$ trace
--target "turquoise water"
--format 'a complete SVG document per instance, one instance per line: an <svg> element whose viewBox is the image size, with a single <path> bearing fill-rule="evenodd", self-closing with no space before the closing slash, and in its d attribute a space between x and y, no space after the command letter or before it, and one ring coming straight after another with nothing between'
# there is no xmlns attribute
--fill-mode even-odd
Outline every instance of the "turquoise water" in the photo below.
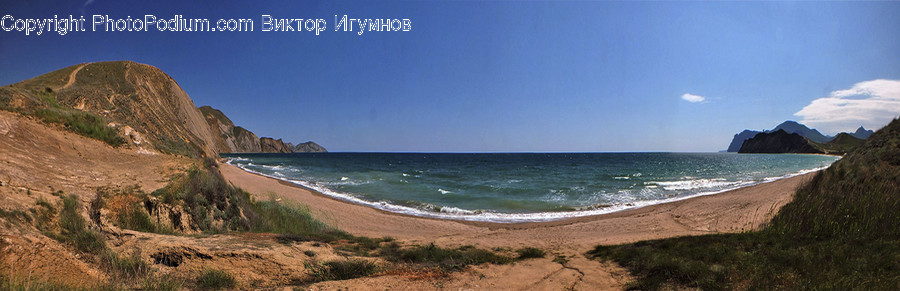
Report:
<svg viewBox="0 0 900 291"><path fill-rule="evenodd" d="M421 216L455 219L502 222L541 221L605 213L700 195L707 195L800 174L827 167L839 158L820 155L704 153L637 153L463 154L365 153L299 153L295 154L224 154L230 163L249 171L298 184L337 198L389 211Z"/></svg>

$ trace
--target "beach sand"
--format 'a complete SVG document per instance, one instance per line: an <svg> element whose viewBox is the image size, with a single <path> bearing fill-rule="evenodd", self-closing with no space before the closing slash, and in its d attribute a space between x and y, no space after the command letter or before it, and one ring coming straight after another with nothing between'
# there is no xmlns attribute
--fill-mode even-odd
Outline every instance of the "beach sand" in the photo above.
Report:
<svg viewBox="0 0 900 291"><path fill-rule="evenodd" d="M613 264L588 260L583 254L599 244L618 244L653 239L724 232L738 232L754 229L767 222L785 204L790 201L796 189L816 173L810 173L725 192L606 214L546 222L522 223L495 223L445 220L398 214L338 200L294 184L247 172L233 165L220 164L221 172L231 183L252 193L259 199L281 198L308 206L315 217L354 235L377 237L389 236L408 243L426 244L431 242L443 246L472 245L483 248L506 247L535 247L543 249L550 254L547 258L508 266L480 266L441 282L439 287L433 280L410 280L392 276L384 276L318 284L316 288L383 286L392 289L442 288L561 289L619 289L630 278L624 270ZM563 265L550 260L558 256L566 257L569 261Z"/></svg>

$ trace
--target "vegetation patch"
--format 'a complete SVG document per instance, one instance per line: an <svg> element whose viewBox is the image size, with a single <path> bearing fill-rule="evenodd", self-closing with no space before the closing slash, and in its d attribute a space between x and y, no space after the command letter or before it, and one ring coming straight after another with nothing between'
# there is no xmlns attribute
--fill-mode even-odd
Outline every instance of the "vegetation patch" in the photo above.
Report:
<svg viewBox="0 0 900 291"><path fill-rule="evenodd" d="M105 238L99 233L88 228L87 223L79 213L80 205L75 195L63 196L62 207L59 213L59 223L60 233L51 235L51 237L73 246L79 251L83 253L92 255L103 267L119 278L128 279L143 277L149 269L146 263L141 260L137 255L126 257L122 257L114 252L106 246Z"/></svg>
<svg viewBox="0 0 900 291"><path fill-rule="evenodd" d="M163 202L172 205L183 205L202 231L209 233L228 231L242 231L272 233L279 234L278 240L284 243L295 241L318 241L329 242L337 239L350 238L347 234L313 218L308 209L299 205L273 201L254 201L248 193L227 183L216 168L215 160L206 160L203 168L196 167L188 170L185 174L177 176L165 187L151 193Z"/></svg>
<svg viewBox="0 0 900 291"><path fill-rule="evenodd" d="M91 113L72 109L56 108L41 108L34 110L33 115L48 123L62 124L68 130L84 136L102 141L114 147L120 146L126 142L123 138L117 135L117 130L107 125L109 123L103 118Z"/></svg>
<svg viewBox="0 0 900 291"><path fill-rule="evenodd" d="M196 282L198 287L205 289L216 289L231 288L235 287L236 283L234 276L227 272L222 270L214 269L204 269L197 278Z"/></svg>
<svg viewBox="0 0 900 291"><path fill-rule="evenodd" d="M322 263L306 263L305 266L310 272L312 282L317 282L335 280L344 280L368 276L377 272L378 268L373 262L362 259L347 259L349 260L330 261Z"/></svg>
<svg viewBox="0 0 900 291"><path fill-rule="evenodd" d="M397 243L391 243L384 247L380 251L380 256L389 261L418 265L425 268L434 267L439 268L445 271L456 271L461 270L471 265L476 265L485 263L500 264L505 264L514 261L512 258L496 254L490 251L469 246L465 246L454 249L438 247L433 243L423 246L417 246L402 248Z"/></svg>
<svg viewBox="0 0 900 291"><path fill-rule="evenodd" d="M518 255L517 259L541 258L542 258L546 255L543 250L531 247L526 247L524 248L518 249L516 252Z"/></svg>

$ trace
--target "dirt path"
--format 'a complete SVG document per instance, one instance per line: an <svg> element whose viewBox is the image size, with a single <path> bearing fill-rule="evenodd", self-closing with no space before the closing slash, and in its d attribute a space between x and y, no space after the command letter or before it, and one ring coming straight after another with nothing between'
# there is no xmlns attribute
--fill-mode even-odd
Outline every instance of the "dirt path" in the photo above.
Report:
<svg viewBox="0 0 900 291"><path fill-rule="evenodd" d="M384 286L394 289L433 289L437 287L451 289L493 289L497 288L518 290L539 289L619 289L630 277L618 266L586 259L583 254L599 244L616 244L687 235L695 235L718 232L738 232L755 228L767 221L786 203L790 201L796 188L813 174L808 174L743 188L714 195L704 196L609 214L548 222L505 224L455 221L416 217L391 213L334 199L289 183L246 172L232 165L223 164L220 168L225 177L233 184L259 196L258 199L267 199L273 195L308 205L315 216L353 234L374 237L390 236L410 243L425 244L432 242L445 246L472 245L483 248L506 248L537 247L550 253L549 258L508 266L481 266L472 272L456 274L448 281L441 281L439 286L432 286L433 281L415 282L396 277L386 276L345 281L321 283L322 288L349 287ZM564 259L553 261L557 256Z"/></svg>
<svg viewBox="0 0 900 291"><path fill-rule="evenodd" d="M69 74L69 78L66 84L65 84L61 87L55 89L53 89L58 91L59 90L67 88L73 84L75 82L77 73L89 63L85 63L87 64L82 64L80 65Z"/></svg>

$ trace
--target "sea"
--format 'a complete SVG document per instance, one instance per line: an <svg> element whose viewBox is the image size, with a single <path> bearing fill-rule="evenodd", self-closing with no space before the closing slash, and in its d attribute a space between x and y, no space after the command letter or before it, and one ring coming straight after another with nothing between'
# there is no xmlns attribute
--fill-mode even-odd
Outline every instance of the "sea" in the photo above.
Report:
<svg viewBox="0 0 900 291"><path fill-rule="evenodd" d="M247 171L307 187L334 198L392 212L435 218L508 223L546 221L600 214L717 193L794 176L826 168L840 158L833 156L798 154L673 153L672 153L295 153L291 154L223 154L229 163Z"/></svg>

